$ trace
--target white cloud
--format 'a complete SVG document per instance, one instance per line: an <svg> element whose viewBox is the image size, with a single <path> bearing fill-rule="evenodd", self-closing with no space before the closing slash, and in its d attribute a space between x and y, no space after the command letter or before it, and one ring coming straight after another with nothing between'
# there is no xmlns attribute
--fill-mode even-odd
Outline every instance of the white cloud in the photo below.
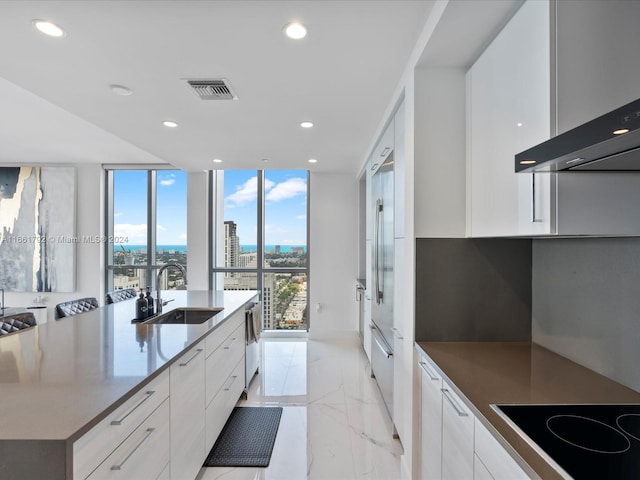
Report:
<svg viewBox="0 0 640 480"><path fill-rule="evenodd" d="M166 231L167 229L163 226L159 224L157 226L157 231Z"/></svg>
<svg viewBox="0 0 640 480"><path fill-rule="evenodd" d="M170 186L174 184L175 184L175 174L170 174L168 175L167 175L159 181L160 185L163 186Z"/></svg>
<svg viewBox="0 0 640 480"><path fill-rule="evenodd" d="M307 190L306 181L302 178L292 178L274 186L267 194L265 198L267 202L279 202L279 201L295 197L299 195L306 194Z"/></svg>
<svg viewBox="0 0 640 480"><path fill-rule="evenodd" d="M121 216L124 214L121 212L117 212L115 213L114 213L113 217L116 218Z"/></svg>
<svg viewBox="0 0 640 480"><path fill-rule="evenodd" d="M297 220L306 220L307 216L305 215L299 215L295 217Z"/></svg>
<svg viewBox="0 0 640 480"><path fill-rule="evenodd" d="M179 235L179 238L182 240L186 240L187 238L187 234L185 233L183 233Z"/></svg>
<svg viewBox="0 0 640 480"><path fill-rule="evenodd" d="M146 223L144 224L114 224L114 236L120 237L124 237L128 238L129 243L146 243L147 237L147 227Z"/></svg>
<svg viewBox="0 0 640 480"><path fill-rule="evenodd" d="M249 203L257 200L257 175L249 179L243 184L237 187L235 192L226 197L225 200L226 206L232 208L236 206L243 206ZM275 183L265 178L265 191L268 191L274 187Z"/></svg>
<svg viewBox="0 0 640 480"><path fill-rule="evenodd" d="M282 226L271 224L265 224L265 234L273 234L288 233L288 230L281 227Z"/></svg>

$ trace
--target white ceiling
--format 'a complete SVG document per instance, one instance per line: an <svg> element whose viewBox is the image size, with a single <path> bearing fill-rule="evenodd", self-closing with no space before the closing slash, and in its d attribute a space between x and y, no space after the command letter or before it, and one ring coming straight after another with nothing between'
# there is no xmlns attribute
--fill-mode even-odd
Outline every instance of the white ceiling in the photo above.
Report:
<svg viewBox="0 0 640 480"><path fill-rule="evenodd" d="M0 1L0 44L3 50L0 62L0 162L169 163L186 170L213 169L213 157L224 161L218 168L244 168L307 169L336 172L356 172L366 154L434 2L425 0L217 1L4 1ZM214 78L228 78L239 99L226 101L202 101L187 88L184 78ZM58 40L41 34L32 27L32 19L49 19L65 29L68 35ZM285 23L296 19L306 24L310 33L303 41L293 41L282 34ZM111 84L127 85L135 93L127 98L114 95L107 86ZM177 129L168 129L160 123L168 118L181 124ZM310 119L317 126L304 131L298 123ZM311 157L319 161L312 166L306 162Z"/></svg>

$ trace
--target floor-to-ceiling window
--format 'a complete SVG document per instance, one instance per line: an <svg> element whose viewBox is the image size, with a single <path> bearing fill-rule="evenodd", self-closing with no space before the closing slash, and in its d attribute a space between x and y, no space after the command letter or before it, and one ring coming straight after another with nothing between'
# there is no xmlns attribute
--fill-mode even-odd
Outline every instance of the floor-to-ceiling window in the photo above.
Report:
<svg viewBox="0 0 640 480"><path fill-rule="evenodd" d="M256 289L260 291L263 307L263 328L267 330L308 330L309 324L308 311L308 192L309 184L307 171L291 170L226 170L211 172L212 210L212 283L214 288L219 290Z"/></svg>
<svg viewBox="0 0 640 480"><path fill-rule="evenodd" d="M106 229L107 233L106 264L106 281L107 291L126 288L143 289L178 289L184 287L184 279L177 269L167 269L160 279L160 285L156 285L156 272L162 265L171 262L187 265L187 177L185 172L178 170L148 169L106 169L106 202L107 208Z"/></svg>

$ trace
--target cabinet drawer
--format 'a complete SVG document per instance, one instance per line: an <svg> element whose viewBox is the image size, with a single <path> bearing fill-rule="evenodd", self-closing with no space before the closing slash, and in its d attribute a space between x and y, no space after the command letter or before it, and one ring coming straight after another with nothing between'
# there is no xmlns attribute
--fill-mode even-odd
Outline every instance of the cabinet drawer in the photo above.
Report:
<svg viewBox="0 0 640 480"><path fill-rule="evenodd" d="M218 393L206 409L206 443L207 453L213 445L223 427L237 402L244 388L244 382L243 380L245 372L244 357L239 362Z"/></svg>
<svg viewBox="0 0 640 480"><path fill-rule="evenodd" d="M190 480L195 478L205 457L205 428L204 424L205 392L205 375L204 340L193 347L170 366L171 384L171 394L170 398L171 410L171 478L178 480Z"/></svg>
<svg viewBox="0 0 640 480"><path fill-rule="evenodd" d="M442 416L443 420L442 433L442 478L446 480L456 480L468 478L473 478L474 442L474 425L475 417L466 404L459 396L455 394L447 383L443 380Z"/></svg>
<svg viewBox="0 0 640 480"><path fill-rule="evenodd" d="M73 448L73 461L74 479L84 479L112 452L169 396L169 372L164 372L134 395L102 421L74 443Z"/></svg>
<svg viewBox="0 0 640 480"><path fill-rule="evenodd" d="M491 474L484 465L478 456L474 454L474 473L473 480L495 480Z"/></svg>
<svg viewBox="0 0 640 480"><path fill-rule="evenodd" d="M442 405L443 401L442 394L442 379L428 359L422 358L419 364L421 375L421 480L440 480L442 476Z"/></svg>
<svg viewBox="0 0 640 480"><path fill-rule="evenodd" d="M205 341L206 357L210 356L225 340L233 332L241 325L244 327L245 317L245 313L244 308L241 308L219 326L210 334L207 337Z"/></svg>
<svg viewBox="0 0 640 480"><path fill-rule="evenodd" d="M156 480L171 480L170 464L169 462Z"/></svg>
<svg viewBox="0 0 640 480"><path fill-rule="evenodd" d="M167 464L169 457L169 400L167 399L124 441L111 454L86 480L120 479L125 480L135 479L140 480L157 480Z"/></svg>
<svg viewBox="0 0 640 480"><path fill-rule="evenodd" d="M227 379L228 375L243 356L245 351L245 324L238 326L224 341L206 360L206 406L212 401ZM241 381L244 385L244 375L242 375Z"/></svg>
<svg viewBox="0 0 640 480"><path fill-rule="evenodd" d="M496 480L516 480L529 478L513 458L480 421L476 419L475 424L475 452L491 475Z"/></svg>

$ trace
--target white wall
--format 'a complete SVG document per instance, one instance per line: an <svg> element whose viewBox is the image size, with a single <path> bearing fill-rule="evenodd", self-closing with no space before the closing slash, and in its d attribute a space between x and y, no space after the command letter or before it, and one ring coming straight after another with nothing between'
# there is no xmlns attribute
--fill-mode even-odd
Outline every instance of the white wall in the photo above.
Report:
<svg viewBox="0 0 640 480"><path fill-rule="evenodd" d="M358 218L358 181L350 174L328 174L312 172L310 176L310 230L309 249L310 261L309 300L310 338L317 338L343 331L357 332L358 311L355 293L355 282L358 272L357 258ZM320 313L315 310L320 303Z"/></svg>
<svg viewBox="0 0 640 480"><path fill-rule="evenodd" d="M104 198L104 172L100 164L76 164L76 171L76 230L75 234L80 240L84 236L102 236L104 232L103 212ZM42 294L43 303L48 307L48 319L53 320L53 308L58 303L77 298L88 297L97 297L100 303L104 303L104 280L105 274L103 263L105 243L97 243L79 242L76 246L76 292L54 293L47 292ZM6 292L5 297L5 304L10 307L24 307L32 304L38 293L26 293Z"/></svg>

